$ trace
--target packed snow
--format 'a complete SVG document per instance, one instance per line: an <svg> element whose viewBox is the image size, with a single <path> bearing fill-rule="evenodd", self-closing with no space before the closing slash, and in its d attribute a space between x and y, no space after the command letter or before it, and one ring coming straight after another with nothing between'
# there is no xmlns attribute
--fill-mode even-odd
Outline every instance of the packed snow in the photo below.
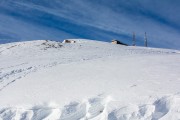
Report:
<svg viewBox="0 0 180 120"><path fill-rule="evenodd" d="M180 56L180 51L174 50L132 46L126 46L113 44L106 42L95 41L82 39L73 39L76 43L64 43L48 40L39 40L4 44L0 44L0 119L5 120L180 120Z"/></svg>

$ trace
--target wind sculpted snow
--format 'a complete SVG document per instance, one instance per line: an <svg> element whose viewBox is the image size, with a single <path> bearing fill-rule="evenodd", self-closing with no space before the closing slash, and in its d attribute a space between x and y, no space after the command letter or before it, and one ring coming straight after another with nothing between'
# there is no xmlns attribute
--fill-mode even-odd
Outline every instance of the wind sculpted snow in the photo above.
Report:
<svg viewBox="0 0 180 120"><path fill-rule="evenodd" d="M176 95L172 96L166 96L158 99L150 104L145 104L139 105L133 104L126 106L123 107L119 106L119 108L113 106L118 105L118 101L113 100L110 96L105 97L99 96L92 98L87 99L80 102L78 101L74 101L63 107L61 107L56 104L51 103L47 104L43 104L35 106L29 107L14 107L0 108L0 118L4 120L161 120L159 119L166 120L177 120L180 118L180 114L179 110L180 106L180 95Z"/></svg>

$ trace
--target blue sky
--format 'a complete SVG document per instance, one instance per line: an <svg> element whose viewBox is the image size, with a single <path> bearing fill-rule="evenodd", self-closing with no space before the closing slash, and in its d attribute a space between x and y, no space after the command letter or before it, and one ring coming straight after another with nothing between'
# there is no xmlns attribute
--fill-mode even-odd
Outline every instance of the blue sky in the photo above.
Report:
<svg viewBox="0 0 180 120"><path fill-rule="evenodd" d="M99 40L104 41L109 41L112 39L118 39L128 44L132 44L132 32L136 32L137 45L142 46L143 44L144 32L147 32L149 46L154 47L168 48L175 49L180 49L180 13L179 15L180 7L180 0L113 0L0 0L0 43L4 43L16 41L32 40L37 39L44 39L57 40L62 41L63 39L74 38L82 38Z"/></svg>

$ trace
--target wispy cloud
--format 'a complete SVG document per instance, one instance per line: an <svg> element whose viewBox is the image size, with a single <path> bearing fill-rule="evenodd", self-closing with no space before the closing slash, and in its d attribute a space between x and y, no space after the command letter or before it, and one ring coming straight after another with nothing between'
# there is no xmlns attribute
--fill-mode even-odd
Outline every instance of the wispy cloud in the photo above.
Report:
<svg viewBox="0 0 180 120"><path fill-rule="evenodd" d="M133 31L136 32L139 46L143 44L143 38L144 32L147 32L150 46L159 47L171 48L176 49L180 49L180 22L180 14L178 14L180 2L179 0L174 0L173 2L170 0L156 1L158 0L90 0L56 0L52 1L46 0L41 1L33 0L29 1L29 0L8 0L0 2L0 18L0 30L3 31L0 35L1 38L8 33L12 33L14 38L23 40L30 39L52 39L61 40L67 38L80 38L97 39L106 41L114 38L117 39L122 39L122 41L131 44L131 35Z"/></svg>

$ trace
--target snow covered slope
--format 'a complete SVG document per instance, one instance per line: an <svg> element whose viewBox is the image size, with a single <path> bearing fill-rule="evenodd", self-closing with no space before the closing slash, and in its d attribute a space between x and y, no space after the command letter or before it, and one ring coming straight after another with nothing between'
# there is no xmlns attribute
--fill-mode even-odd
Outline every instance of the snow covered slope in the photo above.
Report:
<svg viewBox="0 0 180 120"><path fill-rule="evenodd" d="M180 71L180 51L172 50L137 47L129 47L102 42L87 40L74 40L77 42L72 44L68 43L63 43L46 40L37 40L35 41L21 42L5 44L0 44L0 119L5 120L74 120L180 120Z"/></svg>

